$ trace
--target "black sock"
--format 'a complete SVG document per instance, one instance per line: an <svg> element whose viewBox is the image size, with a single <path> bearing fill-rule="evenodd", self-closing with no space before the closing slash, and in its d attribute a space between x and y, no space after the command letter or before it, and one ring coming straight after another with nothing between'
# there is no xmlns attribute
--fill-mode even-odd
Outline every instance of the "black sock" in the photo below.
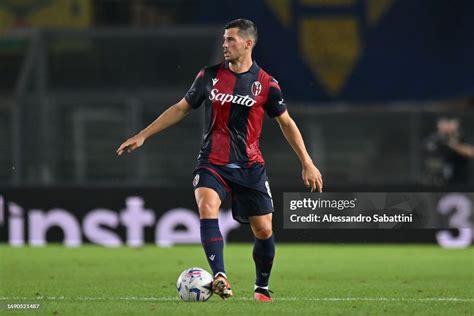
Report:
<svg viewBox="0 0 474 316"><path fill-rule="evenodd" d="M223 251L224 243L222 235L219 229L218 219L201 219L200 231L201 233L201 242L203 247L209 264L211 268L214 276L219 272L225 273L224 266L224 260Z"/></svg>
<svg viewBox="0 0 474 316"><path fill-rule="evenodd" d="M255 262L256 270L256 285L262 287L267 287L268 285L274 258L275 254L275 247L274 236L272 235L269 239L263 240L255 238L253 252L253 257Z"/></svg>

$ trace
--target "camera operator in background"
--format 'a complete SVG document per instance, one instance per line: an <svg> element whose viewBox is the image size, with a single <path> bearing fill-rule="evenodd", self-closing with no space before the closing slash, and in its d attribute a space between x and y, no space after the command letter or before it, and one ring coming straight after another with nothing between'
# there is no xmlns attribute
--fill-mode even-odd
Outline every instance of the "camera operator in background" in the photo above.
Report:
<svg viewBox="0 0 474 316"><path fill-rule="evenodd" d="M427 185L440 186L459 186L469 184L469 160L474 158L474 146L464 142L459 132L460 124L458 119L443 117L437 120L437 131L428 137L425 143L426 156L424 161L427 177L425 180Z"/></svg>

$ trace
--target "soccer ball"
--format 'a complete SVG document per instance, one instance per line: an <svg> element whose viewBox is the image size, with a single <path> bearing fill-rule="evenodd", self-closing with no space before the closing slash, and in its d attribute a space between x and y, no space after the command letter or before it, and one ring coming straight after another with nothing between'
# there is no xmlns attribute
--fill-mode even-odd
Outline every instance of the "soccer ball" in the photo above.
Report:
<svg viewBox="0 0 474 316"><path fill-rule="evenodd" d="M211 282L212 284L213 279L212 275L205 270L197 267L187 269L182 272L177 281L177 289L179 297L184 301L207 301L212 295Z"/></svg>

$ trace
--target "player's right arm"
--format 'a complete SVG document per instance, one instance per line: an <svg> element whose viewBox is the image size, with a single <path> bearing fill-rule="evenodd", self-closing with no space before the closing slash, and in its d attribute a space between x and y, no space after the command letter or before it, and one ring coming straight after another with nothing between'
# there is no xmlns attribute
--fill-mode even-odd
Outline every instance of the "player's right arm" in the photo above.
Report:
<svg viewBox="0 0 474 316"><path fill-rule="evenodd" d="M192 109L191 105L183 98L182 100L175 104L170 107L165 111L154 121L144 129L134 136L128 139L120 145L116 152L120 156L126 151L130 153L136 149L142 146L145 141L150 137L155 134L175 124L183 119Z"/></svg>

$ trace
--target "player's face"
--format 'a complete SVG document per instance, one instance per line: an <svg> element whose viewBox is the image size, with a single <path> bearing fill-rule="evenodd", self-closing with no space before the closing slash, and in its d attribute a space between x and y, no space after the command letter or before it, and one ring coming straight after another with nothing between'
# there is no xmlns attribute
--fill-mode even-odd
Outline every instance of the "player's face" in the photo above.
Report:
<svg viewBox="0 0 474 316"><path fill-rule="evenodd" d="M231 62L239 60L241 57L250 52L252 43L251 40L246 39L240 36L238 28L229 28L231 29L226 29L223 38L223 51L225 60Z"/></svg>

